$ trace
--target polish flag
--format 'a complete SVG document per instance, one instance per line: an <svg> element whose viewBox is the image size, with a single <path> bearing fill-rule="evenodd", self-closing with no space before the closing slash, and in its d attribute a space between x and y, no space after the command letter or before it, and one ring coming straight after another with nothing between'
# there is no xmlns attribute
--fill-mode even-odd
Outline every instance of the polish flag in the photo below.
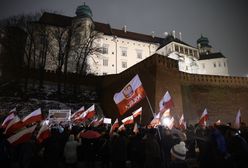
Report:
<svg viewBox="0 0 248 168"><path fill-rule="evenodd" d="M184 116L183 113L179 121L179 128L181 128L183 130L187 129L186 128L186 121L184 120Z"/></svg>
<svg viewBox="0 0 248 168"><path fill-rule="evenodd" d="M139 133L139 131L137 123L135 123L133 130L134 133L137 134Z"/></svg>
<svg viewBox="0 0 248 168"><path fill-rule="evenodd" d="M119 126L118 118L116 118L116 119L112 126L111 125L110 134L112 134Z"/></svg>
<svg viewBox="0 0 248 168"><path fill-rule="evenodd" d="M140 107L140 108L133 112L133 117L135 118L140 115L142 115L142 107Z"/></svg>
<svg viewBox="0 0 248 168"><path fill-rule="evenodd" d="M208 116L207 109L205 108L202 114L198 123L199 123L199 125L203 126L201 127L206 127L206 123L208 119Z"/></svg>
<svg viewBox="0 0 248 168"><path fill-rule="evenodd" d="M22 122L18 116L14 116L14 117L9 123L6 128L4 133L7 135L9 135L15 132L21 128L23 127L23 123Z"/></svg>
<svg viewBox="0 0 248 168"><path fill-rule="evenodd" d="M12 113L8 114L8 115L4 120L1 126L2 128L6 128L8 124L9 124L12 119L14 119L15 115L14 113Z"/></svg>
<svg viewBox="0 0 248 168"><path fill-rule="evenodd" d="M15 106L13 109L9 111L9 114L14 113L18 112L17 111Z"/></svg>
<svg viewBox="0 0 248 168"><path fill-rule="evenodd" d="M163 97L160 101L159 104L159 108L160 112L163 112L167 110L165 109L168 109L174 106L174 104L170 95L168 91L167 91Z"/></svg>
<svg viewBox="0 0 248 168"><path fill-rule="evenodd" d="M129 116L123 119L122 122L125 126L126 125L134 123L134 118L131 114L131 116Z"/></svg>
<svg viewBox="0 0 248 168"><path fill-rule="evenodd" d="M15 145L23 143L31 139L33 131L35 130L36 126L36 125L31 126L33 127L26 128L13 135L6 140L8 140L10 144Z"/></svg>
<svg viewBox="0 0 248 168"><path fill-rule="evenodd" d="M145 91L138 75L136 75L120 92L116 93L115 94L113 98L115 103L116 103L119 110L120 115L122 115L128 110L143 99L146 95Z"/></svg>
<svg viewBox="0 0 248 168"><path fill-rule="evenodd" d="M24 126L31 124L35 122L38 122L43 120L42 113L41 114L41 110L39 107L38 109L32 112L24 118L22 120Z"/></svg>
<svg viewBox="0 0 248 168"><path fill-rule="evenodd" d="M167 126L169 129L172 129L174 125L174 120L175 122L174 117L172 117L169 122Z"/></svg>
<svg viewBox="0 0 248 168"><path fill-rule="evenodd" d="M118 132L123 131L127 130L126 129L124 124L120 125L120 127L118 128Z"/></svg>
<svg viewBox="0 0 248 168"><path fill-rule="evenodd" d="M157 114L156 114L150 123L148 127L151 128L153 128L161 124L160 119L160 113L159 113Z"/></svg>
<svg viewBox="0 0 248 168"><path fill-rule="evenodd" d="M234 126L234 128L239 129L240 128L241 118L241 114L240 110L239 110L236 115Z"/></svg>
<svg viewBox="0 0 248 168"><path fill-rule="evenodd" d="M90 107L79 116L77 118L76 117L74 121L79 122L83 122L87 120L88 119L92 118L95 114L96 113L95 110L95 105L94 104Z"/></svg>
<svg viewBox="0 0 248 168"><path fill-rule="evenodd" d="M103 117L100 119L97 118L92 121L92 122L88 125L92 127L97 127L101 125L102 124L103 124L104 117Z"/></svg>
<svg viewBox="0 0 248 168"><path fill-rule="evenodd" d="M164 110L166 111L159 112L159 116L161 120L162 117L171 117L170 112L170 108L168 109Z"/></svg>
<svg viewBox="0 0 248 168"><path fill-rule="evenodd" d="M51 134L49 126L49 121L47 120L45 121L44 121L36 137L38 143L42 143L43 141L49 137L50 137Z"/></svg>
<svg viewBox="0 0 248 168"><path fill-rule="evenodd" d="M75 118L79 117L85 110L84 106L82 106L82 107L71 115L71 119L72 121L76 119Z"/></svg>
<svg viewBox="0 0 248 168"><path fill-rule="evenodd" d="M221 120L219 120L214 123L217 125L221 125Z"/></svg>

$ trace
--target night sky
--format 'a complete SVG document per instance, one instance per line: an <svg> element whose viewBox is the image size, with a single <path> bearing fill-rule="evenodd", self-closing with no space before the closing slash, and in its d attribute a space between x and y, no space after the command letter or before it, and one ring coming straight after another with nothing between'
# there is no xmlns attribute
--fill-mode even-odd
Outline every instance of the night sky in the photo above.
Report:
<svg viewBox="0 0 248 168"><path fill-rule="evenodd" d="M183 41L191 45L196 47L196 41L201 35L201 34L209 38L210 44L216 52L222 52L228 59L229 69L230 75L240 76L244 76L248 75L248 56L247 52L248 44L248 0L86 0L82 1L78 0L1 0L0 5L0 19L15 15L33 13L43 10L56 11L64 15L71 16L75 16L75 11L78 5L82 5L84 1L90 7L93 13L93 20L104 23L109 23L112 27L121 29L126 24L128 31L150 34L153 30L156 36L163 37L164 32L176 31L177 37L179 32L182 32Z"/></svg>

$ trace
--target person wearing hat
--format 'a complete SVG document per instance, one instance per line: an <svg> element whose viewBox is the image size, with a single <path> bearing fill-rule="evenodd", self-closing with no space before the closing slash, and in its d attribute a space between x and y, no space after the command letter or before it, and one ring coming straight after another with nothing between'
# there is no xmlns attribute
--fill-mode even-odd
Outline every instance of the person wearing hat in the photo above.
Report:
<svg viewBox="0 0 248 168"><path fill-rule="evenodd" d="M182 140L180 143L173 146L170 151L171 155L171 162L170 162L168 167L171 168L188 168L188 166L185 160L186 156L187 148L186 149L185 144Z"/></svg>

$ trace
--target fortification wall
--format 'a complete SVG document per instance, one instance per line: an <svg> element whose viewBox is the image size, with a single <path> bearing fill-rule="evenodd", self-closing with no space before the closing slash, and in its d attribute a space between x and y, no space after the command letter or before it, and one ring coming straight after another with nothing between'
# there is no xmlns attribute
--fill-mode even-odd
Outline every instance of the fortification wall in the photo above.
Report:
<svg viewBox="0 0 248 168"><path fill-rule="evenodd" d="M211 124L219 119L225 122L233 122L236 114L240 108L242 116L242 121L248 123L248 78L242 77L232 77L224 76L204 75L188 74L179 71L177 61L156 54L148 58L117 75L110 75L99 77L93 76L89 76L78 81L75 74L67 74L67 83L80 82L80 84L95 87L99 93L100 97L100 104L106 116L115 119L117 116L120 119L130 115L135 110L141 106L143 107L142 123L144 124L150 121L153 116L152 115L147 99L144 99L138 104L122 116L119 116L117 107L113 100L114 94L118 92L137 74L138 74L146 92L154 113L159 111L159 102L167 90L170 94L174 102L174 106L171 111L172 115L178 120L183 112L188 122L193 124L197 122L204 108L208 109ZM46 71L45 76L45 81L57 82L57 72ZM33 79L37 79L37 72L33 71L31 75Z"/></svg>
<svg viewBox="0 0 248 168"><path fill-rule="evenodd" d="M248 106L247 102L248 98L248 78L244 77L219 76L207 75L195 75L183 73L180 73L181 85L182 89L183 109L185 116L186 120L191 123L196 123L201 115L204 109L207 108L209 115L209 120L210 124L220 120L226 123L229 122L233 123L235 119L236 114L240 109L242 116L242 121L248 124Z"/></svg>

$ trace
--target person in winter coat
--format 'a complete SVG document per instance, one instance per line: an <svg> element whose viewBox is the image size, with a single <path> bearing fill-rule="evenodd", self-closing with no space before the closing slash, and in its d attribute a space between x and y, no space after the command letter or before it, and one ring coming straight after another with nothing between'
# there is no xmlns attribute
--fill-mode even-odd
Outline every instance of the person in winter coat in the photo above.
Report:
<svg viewBox="0 0 248 168"><path fill-rule="evenodd" d="M80 142L76 141L74 137L74 135L70 135L68 140L65 145L64 150L65 164L66 162L67 167L76 167L77 161L78 161L77 154L77 148L80 144L81 146L81 138L80 140L79 138Z"/></svg>
<svg viewBox="0 0 248 168"><path fill-rule="evenodd" d="M145 162L144 164L145 168L157 168L161 167L161 153L159 144L155 136L156 129L150 129L149 131L143 139L144 139L145 151Z"/></svg>

